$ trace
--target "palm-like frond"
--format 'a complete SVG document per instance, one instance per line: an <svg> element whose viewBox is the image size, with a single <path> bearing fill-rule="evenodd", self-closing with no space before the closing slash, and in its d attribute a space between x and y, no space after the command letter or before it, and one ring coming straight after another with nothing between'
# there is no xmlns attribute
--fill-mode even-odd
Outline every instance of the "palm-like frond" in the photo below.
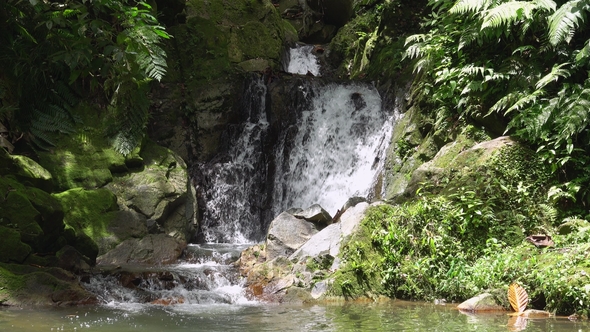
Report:
<svg viewBox="0 0 590 332"><path fill-rule="evenodd" d="M532 13L537 7L535 3L522 1L515 1L511 2L507 2L493 8L485 12L482 24L481 29L490 28L497 28L508 25L511 25L518 21L530 18Z"/></svg>
<svg viewBox="0 0 590 332"><path fill-rule="evenodd" d="M458 0L453 7L450 8L449 13L453 14L477 13L488 8L492 4L493 0Z"/></svg>
<svg viewBox="0 0 590 332"><path fill-rule="evenodd" d="M568 63L563 63L558 65L557 65L552 68L551 72L546 75L539 80L536 85L536 89L541 89L543 88L551 82L553 81L557 81L560 77L564 77L565 78L570 76L570 72L566 69L562 68L570 64Z"/></svg>
<svg viewBox="0 0 590 332"><path fill-rule="evenodd" d="M588 9L588 1L584 0L572 0L574 1L569 1L562 5L554 14L549 17L549 42L555 46L562 42L569 43L575 31L575 29L583 23L586 17L586 12Z"/></svg>

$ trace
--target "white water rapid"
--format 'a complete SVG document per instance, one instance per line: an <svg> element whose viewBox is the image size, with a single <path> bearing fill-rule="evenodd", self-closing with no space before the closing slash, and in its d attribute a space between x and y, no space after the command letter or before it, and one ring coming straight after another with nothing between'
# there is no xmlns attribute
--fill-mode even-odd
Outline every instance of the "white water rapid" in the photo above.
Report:
<svg viewBox="0 0 590 332"><path fill-rule="evenodd" d="M386 150L390 140L392 131L392 117L382 112L381 99L377 91L372 86L360 83L342 84L332 83L315 89L311 109L303 111L298 123L299 130L294 138L283 138L275 156L285 156L284 149L289 148L288 157L278 161L282 167L277 167L281 172L275 175L274 196L277 200L273 205L275 215L291 207L304 208L317 203L333 215L350 197L357 196L367 197L376 184L377 178L382 169Z"/></svg>
<svg viewBox="0 0 590 332"><path fill-rule="evenodd" d="M243 304L256 303L246 298L246 292L242 284L244 281L233 264L239 257L241 251L245 246L217 244L213 245L189 245L186 251L184 259L172 265L148 267L144 266L124 266L107 273L95 274L84 287L97 295L101 303L110 307L133 311L142 309L147 304L165 306L173 305L178 306L186 306L220 304Z"/></svg>
<svg viewBox="0 0 590 332"><path fill-rule="evenodd" d="M227 148L210 162L199 166L200 178L197 190L204 201L199 203L202 214L199 242L208 243L254 243L264 240L269 222L277 215L289 208L305 208L317 203L333 215L353 196L369 197L379 191L378 178L382 170L386 151L391 137L393 122L392 115L382 107L380 93L370 84L357 82L329 83L323 78L310 77L307 73L319 75L320 71L317 58L313 55L313 46L298 46L290 50L289 71L297 75L273 82L273 87L282 86L290 96L278 96L267 92L269 81L255 76L245 88L243 108L245 122L229 126L224 139ZM267 115L267 101L275 97L288 100L284 110L271 109Z"/></svg>
<svg viewBox="0 0 590 332"><path fill-rule="evenodd" d="M266 98L267 88L262 79L253 79L246 90L246 101L242 107L247 114L247 119L235 131L235 135L229 138L229 151L220 162L212 163L202 167L204 173L210 188L207 192L205 212L202 219L200 236L205 243L235 243L239 244L252 243L260 237L260 222L256 222L261 216L258 200L263 200L261 191L266 181L265 165L262 147L262 140L269 126L266 113Z"/></svg>
<svg viewBox="0 0 590 332"><path fill-rule="evenodd" d="M295 74L305 75L309 73L315 76L320 76L320 67L317 57L313 54L314 46L312 45L298 45L295 47L290 49L288 61L287 72Z"/></svg>

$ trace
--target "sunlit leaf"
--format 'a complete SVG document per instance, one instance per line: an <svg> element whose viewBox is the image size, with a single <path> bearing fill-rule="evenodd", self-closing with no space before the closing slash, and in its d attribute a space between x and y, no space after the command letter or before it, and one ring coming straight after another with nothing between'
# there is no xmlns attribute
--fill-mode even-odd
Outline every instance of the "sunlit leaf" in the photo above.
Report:
<svg viewBox="0 0 590 332"><path fill-rule="evenodd" d="M525 289L516 283L512 283L509 287L508 292L508 298L512 308L518 313L524 312L528 303L528 295Z"/></svg>

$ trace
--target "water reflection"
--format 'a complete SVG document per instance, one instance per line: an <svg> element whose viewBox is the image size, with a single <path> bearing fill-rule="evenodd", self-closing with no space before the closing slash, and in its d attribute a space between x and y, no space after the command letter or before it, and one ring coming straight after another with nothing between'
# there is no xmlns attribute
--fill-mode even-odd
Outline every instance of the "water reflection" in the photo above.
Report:
<svg viewBox="0 0 590 332"><path fill-rule="evenodd" d="M327 305L229 305L225 304L205 305L197 305L193 304L169 306L149 305L139 305L122 308L89 307L58 308L35 310L5 308L0 310L0 331L107 331L111 332L128 331L225 331L374 331L511 331L509 324L510 317L503 313L479 315L467 315L459 313L452 304L439 305L399 301L391 301L384 303L354 303ZM590 324L585 321L572 322L564 318L550 318L548 319L527 319L522 331L583 331L590 330Z"/></svg>

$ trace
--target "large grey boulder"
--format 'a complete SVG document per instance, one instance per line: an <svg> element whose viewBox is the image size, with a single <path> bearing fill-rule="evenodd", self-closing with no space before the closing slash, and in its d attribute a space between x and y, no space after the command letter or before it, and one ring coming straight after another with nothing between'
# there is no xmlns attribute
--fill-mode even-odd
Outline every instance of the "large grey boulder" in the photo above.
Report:
<svg viewBox="0 0 590 332"><path fill-rule="evenodd" d="M342 240L353 233L362 220L369 205L367 202L361 202L352 207L349 207L346 211L340 218L340 222L332 224L323 229L312 237L288 258L292 261L301 261L311 257L313 258L328 254L335 258L339 254ZM337 268L336 264L333 268Z"/></svg>
<svg viewBox="0 0 590 332"><path fill-rule="evenodd" d="M312 222L320 229L321 229L332 223L332 218L329 213L318 204L314 204L306 209L293 214L293 216Z"/></svg>
<svg viewBox="0 0 590 332"><path fill-rule="evenodd" d="M115 177L106 187L117 196L119 208L124 211L133 211L139 214L128 220L134 224L138 220L142 220L151 233L165 233L185 242L189 242L194 232L195 204L194 194L191 189L186 165L181 157L175 153L167 149L148 142L142 151L141 155L145 166L143 171L130 173ZM135 233L135 237L142 236Z"/></svg>
<svg viewBox="0 0 590 332"><path fill-rule="evenodd" d="M182 253L187 243L165 234L151 234L141 239L132 238L126 240L119 244L116 248L97 258L97 265L113 265L136 264L169 264L175 262Z"/></svg>
<svg viewBox="0 0 590 332"><path fill-rule="evenodd" d="M272 221L269 227L266 239L266 251L267 259L271 260L279 256L283 256L287 257L309 240L312 236L318 232L317 228L314 224L303 219L297 218L287 212L283 212Z"/></svg>

